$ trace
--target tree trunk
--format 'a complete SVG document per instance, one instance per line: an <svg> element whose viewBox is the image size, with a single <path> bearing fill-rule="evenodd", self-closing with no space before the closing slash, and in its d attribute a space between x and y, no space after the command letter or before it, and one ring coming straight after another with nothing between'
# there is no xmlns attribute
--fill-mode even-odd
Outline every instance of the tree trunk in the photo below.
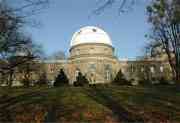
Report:
<svg viewBox="0 0 180 123"><path fill-rule="evenodd" d="M172 57L170 52L166 47L165 51L166 49L166 53L168 57L168 61L170 66L172 70L172 74L173 76L172 75L173 78L171 79L176 80L176 75L177 77L176 73L177 75L176 68L176 67L172 59Z"/></svg>
<svg viewBox="0 0 180 123"><path fill-rule="evenodd" d="M12 86L13 82L12 84L13 80L13 71L11 71L9 75L8 84L9 87L13 87Z"/></svg>
<svg viewBox="0 0 180 123"><path fill-rule="evenodd" d="M176 82L178 82L179 84L180 80L180 71L177 67L176 74Z"/></svg>
<svg viewBox="0 0 180 123"><path fill-rule="evenodd" d="M29 87L30 86L29 75L27 72L25 75L25 84L24 82L25 87Z"/></svg>

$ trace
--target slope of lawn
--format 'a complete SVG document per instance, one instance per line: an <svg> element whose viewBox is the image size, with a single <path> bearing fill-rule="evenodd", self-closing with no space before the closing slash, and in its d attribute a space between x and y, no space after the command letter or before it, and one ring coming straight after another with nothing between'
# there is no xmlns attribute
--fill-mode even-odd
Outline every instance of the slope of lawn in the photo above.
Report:
<svg viewBox="0 0 180 123"><path fill-rule="evenodd" d="M0 122L20 122L24 123L29 122L37 123L52 122L66 122L70 123L75 122L105 122L109 123L126 122L151 122L155 123L164 122L180 122L180 89L175 86L166 86L144 87L137 86L135 87L126 86L104 85L97 85L99 86L87 87L68 87L50 88L46 87L20 88L14 88L10 89L6 88L0 88Z"/></svg>

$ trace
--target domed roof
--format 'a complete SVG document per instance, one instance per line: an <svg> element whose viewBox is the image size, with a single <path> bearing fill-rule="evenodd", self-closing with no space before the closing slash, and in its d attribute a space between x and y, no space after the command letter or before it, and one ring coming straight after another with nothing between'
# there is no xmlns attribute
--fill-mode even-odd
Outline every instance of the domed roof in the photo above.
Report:
<svg viewBox="0 0 180 123"><path fill-rule="evenodd" d="M106 32L101 29L97 27L89 26L82 28L76 32L74 34L72 38L70 46L72 47L73 46L81 44L92 43L99 43L106 44L112 46L112 43L110 38Z"/></svg>

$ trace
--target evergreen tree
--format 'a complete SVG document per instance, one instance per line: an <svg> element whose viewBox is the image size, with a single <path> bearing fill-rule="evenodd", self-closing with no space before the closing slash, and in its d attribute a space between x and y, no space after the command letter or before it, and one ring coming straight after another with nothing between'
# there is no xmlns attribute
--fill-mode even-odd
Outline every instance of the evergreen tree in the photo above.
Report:
<svg viewBox="0 0 180 123"><path fill-rule="evenodd" d="M69 82L68 78L63 70L64 69L61 69L58 75L55 80L54 85L56 87L63 86L64 85L68 85L69 83Z"/></svg>
<svg viewBox="0 0 180 123"><path fill-rule="evenodd" d="M130 83L125 77L121 70L120 69L116 76L112 82L112 83L120 85L130 85Z"/></svg>
<svg viewBox="0 0 180 123"><path fill-rule="evenodd" d="M79 71L77 78L76 76L76 81L74 82L74 86L84 86L85 84L89 84L89 82L87 78L80 72Z"/></svg>

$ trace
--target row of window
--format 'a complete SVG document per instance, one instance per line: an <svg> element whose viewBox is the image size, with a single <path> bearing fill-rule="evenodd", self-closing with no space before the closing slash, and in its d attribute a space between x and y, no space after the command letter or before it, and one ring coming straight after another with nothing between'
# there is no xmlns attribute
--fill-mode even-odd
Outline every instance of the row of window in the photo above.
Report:
<svg viewBox="0 0 180 123"><path fill-rule="evenodd" d="M110 70L106 70L105 73L105 79L108 81L112 80L111 79L111 71ZM91 80L89 81L95 81L95 78L94 73L92 73L90 74L90 78ZM75 74L75 78L78 76L79 72L79 70L76 70Z"/></svg>
<svg viewBox="0 0 180 123"><path fill-rule="evenodd" d="M58 69L57 65L51 64L49 66L49 71L51 72L55 72L57 69L58 71ZM95 71L96 69L96 64L92 63L88 65L90 66L87 68L91 71ZM105 70L107 70L111 69L111 65L107 64L109 65L105 65Z"/></svg>
<svg viewBox="0 0 180 123"><path fill-rule="evenodd" d="M138 70L139 71L140 69L140 72L145 72L147 70L151 72L151 73L155 73L155 72L157 69L157 67L153 66L147 67L143 66L139 67L131 65L129 69L129 72L136 72ZM56 69L58 69L56 65L52 64L50 65L49 66L49 70L50 72L54 72L58 70ZM92 63L88 65L90 66L87 68L91 71L96 71L96 64ZM104 66L106 72L107 71L111 71L112 68L111 65L108 64ZM164 67L162 66L160 66L158 71L160 72L164 72ZM124 71L123 69L122 71Z"/></svg>
<svg viewBox="0 0 180 123"><path fill-rule="evenodd" d="M157 69L157 67L153 66L147 67L143 66L139 67L131 65L130 68L130 72L137 72L135 71L140 70L140 72L145 72L147 70L151 72L151 73L155 73L155 72ZM164 72L164 67L162 66L159 67L159 72Z"/></svg>
<svg viewBox="0 0 180 123"><path fill-rule="evenodd" d="M76 49L75 51L75 55L80 55L81 50L80 49ZM95 48L89 48L88 51L89 53L93 53L95 50ZM106 52L108 49L109 48L104 48L104 52ZM82 50L82 52L83 52L83 51Z"/></svg>

